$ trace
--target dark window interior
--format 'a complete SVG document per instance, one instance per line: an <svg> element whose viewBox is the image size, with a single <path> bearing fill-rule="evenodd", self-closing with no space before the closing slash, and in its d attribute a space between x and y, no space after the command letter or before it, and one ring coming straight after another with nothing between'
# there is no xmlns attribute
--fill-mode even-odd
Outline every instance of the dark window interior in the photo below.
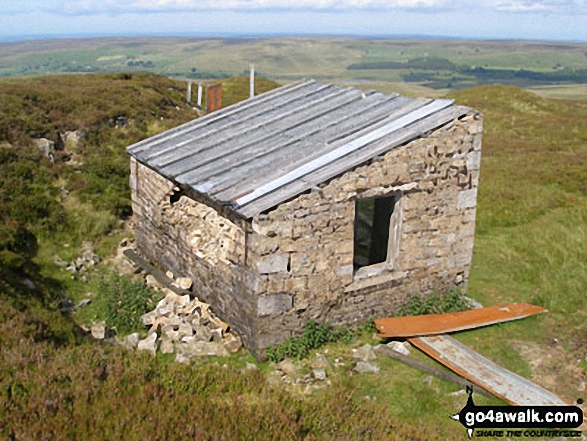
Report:
<svg viewBox="0 0 587 441"><path fill-rule="evenodd" d="M385 197L356 200L355 205L354 238L354 269L355 271L362 267L387 261L387 254L389 238L390 218L394 210L395 200L394 195Z"/></svg>
<svg viewBox="0 0 587 441"><path fill-rule="evenodd" d="M179 200L183 195L183 191L181 190L174 190L171 196L170 197L170 201L171 205L172 205L179 201Z"/></svg>

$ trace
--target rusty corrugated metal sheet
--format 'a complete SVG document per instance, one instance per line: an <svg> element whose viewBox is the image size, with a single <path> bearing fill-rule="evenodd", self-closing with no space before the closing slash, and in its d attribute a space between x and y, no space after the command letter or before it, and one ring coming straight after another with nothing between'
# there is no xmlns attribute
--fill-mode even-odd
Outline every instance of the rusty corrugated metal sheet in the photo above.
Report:
<svg viewBox="0 0 587 441"><path fill-rule="evenodd" d="M211 113L221 109L222 107L222 84L217 84L213 85L207 87L206 91L207 101L207 112Z"/></svg>
<svg viewBox="0 0 587 441"><path fill-rule="evenodd" d="M376 319L375 324L380 333L378 336L382 338L403 337L408 337L441 334L475 328L519 319L548 311L544 308L524 303L515 303L506 305L483 308L461 312L451 313Z"/></svg>
<svg viewBox="0 0 587 441"><path fill-rule="evenodd" d="M500 398L514 405L558 406L571 405L565 400L522 377L494 363L470 348L447 335L438 335L426 337L416 337L408 339L410 343L461 376ZM496 344L501 344L497 340Z"/></svg>

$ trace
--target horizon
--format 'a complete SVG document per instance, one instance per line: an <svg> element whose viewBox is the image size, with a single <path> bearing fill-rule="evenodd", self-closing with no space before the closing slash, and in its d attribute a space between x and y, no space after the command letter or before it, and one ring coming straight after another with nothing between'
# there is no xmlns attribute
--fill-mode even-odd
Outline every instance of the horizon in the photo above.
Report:
<svg viewBox="0 0 587 441"><path fill-rule="evenodd" d="M177 33L91 33L61 34L27 34L8 36L0 35L0 44L54 40L114 39L172 38L203 39L217 39L224 38L247 39L297 38L328 39L352 39L375 40L408 40L467 41L526 42L554 42L576 44L587 43L587 39L583 40L538 38L498 38L466 37L447 35L407 34L344 34L290 33L238 33L224 32L212 33L181 32Z"/></svg>

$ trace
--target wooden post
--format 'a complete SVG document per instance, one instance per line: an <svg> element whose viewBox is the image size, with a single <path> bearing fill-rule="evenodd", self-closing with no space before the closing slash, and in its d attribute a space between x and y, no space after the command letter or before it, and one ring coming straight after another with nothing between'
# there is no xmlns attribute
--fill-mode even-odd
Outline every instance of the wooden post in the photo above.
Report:
<svg viewBox="0 0 587 441"><path fill-rule="evenodd" d="M192 89L192 82L191 79L188 83L188 86L186 100L186 105L190 105L191 101Z"/></svg>
<svg viewBox="0 0 587 441"><path fill-rule="evenodd" d="M255 73L254 68L254 64L251 64L250 67L250 98L253 98L255 94L254 79Z"/></svg>
<svg viewBox="0 0 587 441"><path fill-rule="evenodd" d="M222 108L222 84L217 84L215 85L211 85L207 86L207 112L211 113Z"/></svg>
<svg viewBox="0 0 587 441"><path fill-rule="evenodd" d="M202 108L202 83L198 83L197 99L197 103L198 107Z"/></svg>

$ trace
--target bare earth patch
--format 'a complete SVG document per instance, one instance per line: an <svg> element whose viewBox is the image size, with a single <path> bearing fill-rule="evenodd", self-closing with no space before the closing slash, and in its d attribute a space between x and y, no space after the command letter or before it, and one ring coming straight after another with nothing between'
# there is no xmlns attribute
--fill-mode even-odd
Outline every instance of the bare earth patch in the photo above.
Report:
<svg viewBox="0 0 587 441"><path fill-rule="evenodd" d="M532 380L541 386L558 394L564 399L574 405L578 405L587 416L587 403L577 404L577 400L581 398L587 402L587 375L580 365L582 361L564 349L561 342L553 339L546 345L541 345L535 342L527 341L512 341L508 343L516 349L529 365L532 371ZM587 430L587 423L583 423L581 430Z"/></svg>

